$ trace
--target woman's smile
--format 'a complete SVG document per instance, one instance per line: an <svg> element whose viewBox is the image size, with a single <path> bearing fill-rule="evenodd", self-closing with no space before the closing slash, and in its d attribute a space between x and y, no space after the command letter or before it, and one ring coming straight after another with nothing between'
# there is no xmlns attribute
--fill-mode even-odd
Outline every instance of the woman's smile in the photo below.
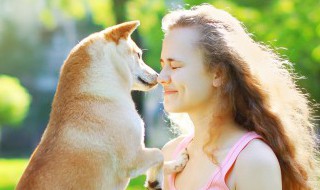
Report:
<svg viewBox="0 0 320 190"><path fill-rule="evenodd" d="M164 95L169 95L174 94L178 92L177 90L169 89L164 89Z"/></svg>

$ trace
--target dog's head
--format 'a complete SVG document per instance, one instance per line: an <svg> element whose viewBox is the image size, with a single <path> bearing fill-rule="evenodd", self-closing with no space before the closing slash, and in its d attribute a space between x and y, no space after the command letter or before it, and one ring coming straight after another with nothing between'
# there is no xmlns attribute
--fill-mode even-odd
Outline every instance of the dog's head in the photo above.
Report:
<svg viewBox="0 0 320 190"><path fill-rule="evenodd" d="M116 44L117 54L113 55L116 60L122 60L120 64L116 65L118 66L120 65L119 71L128 68L130 72L126 74L130 73L132 81L132 90L140 90L144 91L148 90L157 84L157 78L158 74L152 69L147 65L146 65L142 59L142 51L131 38L131 35L136 28L140 25L140 21L129 21L131 22L126 22L115 26L105 30L104 33L107 40L111 40Z"/></svg>
<svg viewBox="0 0 320 190"><path fill-rule="evenodd" d="M139 21L130 21L132 22L127 22L107 28L104 30L93 34L84 39L76 46L72 50L65 62L61 70L60 80L58 90L65 94L68 92L73 93L86 93L101 96L116 97L124 91L138 90L145 91L157 85L157 73L143 62L141 50L130 37L133 32L139 25Z"/></svg>
<svg viewBox="0 0 320 190"><path fill-rule="evenodd" d="M157 84L157 78L158 74L152 69L147 65L146 65L142 59L142 51L131 38L131 35L136 28L140 25L140 21L130 21L108 28L101 32L108 43L112 43L114 46L112 53L110 54L112 61L112 63L121 77L131 84L131 90L139 90L144 91L148 90L153 87Z"/></svg>

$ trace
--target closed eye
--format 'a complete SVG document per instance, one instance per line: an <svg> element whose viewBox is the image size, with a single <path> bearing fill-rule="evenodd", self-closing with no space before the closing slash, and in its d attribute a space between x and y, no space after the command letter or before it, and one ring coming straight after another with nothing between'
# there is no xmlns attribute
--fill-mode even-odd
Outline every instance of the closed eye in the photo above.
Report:
<svg viewBox="0 0 320 190"><path fill-rule="evenodd" d="M172 70L173 68L173 70L181 68L182 66L179 62L175 61L174 62L170 62L170 66Z"/></svg>
<svg viewBox="0 0 320 190"><path fill-rule="evenodd" d="M171 58L170 59L169 57L168 62L164 63L166 62L162 59L160 59L160 62L161 68L165 68L163 67L168 64L169 67L171 67L169 68L173 70L178 69L184 66L182 62L180 61L175 60Z"/></svg>

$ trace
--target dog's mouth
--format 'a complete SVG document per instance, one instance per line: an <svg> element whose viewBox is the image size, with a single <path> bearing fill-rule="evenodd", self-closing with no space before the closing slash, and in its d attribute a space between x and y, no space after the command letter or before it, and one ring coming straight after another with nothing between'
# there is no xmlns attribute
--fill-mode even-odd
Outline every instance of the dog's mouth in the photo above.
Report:
<svg viewBox="0 0 320 190"><path fill-rule="evenodd" d="M147 86L151 86L153 85L149 83L139 76L138 75L138 80L143 84Z"/></svg>
<svg viewBox="0 0 320 190"><path fill-rule="evenodd" d="M155 86L157 85L157 79L156 81L157 75L149 75L147 76L136 76L135 78L135 82L134 82L132 90L145 91L149 90Z"/></svg>

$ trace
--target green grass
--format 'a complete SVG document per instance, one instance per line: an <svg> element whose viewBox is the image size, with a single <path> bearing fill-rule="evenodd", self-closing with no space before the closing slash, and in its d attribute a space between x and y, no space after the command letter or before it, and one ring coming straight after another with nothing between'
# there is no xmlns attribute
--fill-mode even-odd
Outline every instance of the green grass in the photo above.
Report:
<svg viewBox="0 0 320 190"><path fill-rule="evenodd" d="M19 179L27 164L27 160L25 159L0 159L0 189L3 190L10 190L14 189L15 186Z"/></svg>
<svg viewBox="0 0 320 190"><path fill-rule="evenodd" d="M28 160L26 159L0 159L0 190L13 190L15 186L20 178L24 170L27 165ZM139 190L144 189L143 186L145 178L145 176L141 176L139 177L131 180L131 181L127 190Z"/></svg>

